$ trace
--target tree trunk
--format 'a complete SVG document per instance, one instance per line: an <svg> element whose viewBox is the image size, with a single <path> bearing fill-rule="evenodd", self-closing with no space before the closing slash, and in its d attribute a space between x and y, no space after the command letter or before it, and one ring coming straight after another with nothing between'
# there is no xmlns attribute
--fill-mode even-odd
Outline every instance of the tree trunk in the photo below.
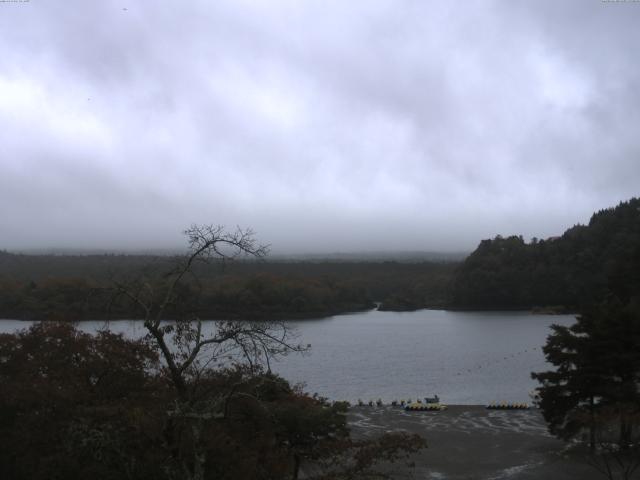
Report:
<svg viewBox="0 0 640 480"><path fill-rule="evenodd" d="M628 449L631 443L631 436L632 428L630 423L625 420L624 414L625 413L621 412L620 417L620 430L619 445L620 449L624 450Z"/></svg>
<svg viewBox="0 0 640 480"><path fill-rule="evenodd" d="M299 476L300 459L299 455L294 453L293 458L294 458L293 479L294 480L298 480Z"/></svg>
<svg viewBox="0 0 640 480"><path fill-rule="evenodd" d="M193 480L204 480L205 474L205 470L204 468L206 460L206 452L202 446L201 439L202 424L198 420L194 420L195 423L192 426L194 455L193 476Z"/></svg>
<svg viewBox="0 0 640 480"><path fill-rule="evenodd" d="M589 450L591 454L595 454L596 435L595 406L594 402L594 398L595 397L591 396L589 406L590 404L590 415L591 419L589 427Z"/></svg>

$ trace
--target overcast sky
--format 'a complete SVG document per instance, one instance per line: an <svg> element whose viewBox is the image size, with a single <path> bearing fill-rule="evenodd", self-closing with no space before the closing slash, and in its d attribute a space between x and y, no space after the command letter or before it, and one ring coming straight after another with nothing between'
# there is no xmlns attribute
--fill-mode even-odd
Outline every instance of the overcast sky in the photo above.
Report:
<svg viewBox="0 0 640 480"><path fill-rule="evenodd" d="M31 0L26 2L0 2L0 249L67 247L107 248L178 247L185 243L180 232L194 222L250 227L277 252L313 252L395 250L473 250L481 238L513 234L543 237L560 234L572 224L587 222L592 212L640 194L640 2L566 1L326 1L228 1Z"/></svg>

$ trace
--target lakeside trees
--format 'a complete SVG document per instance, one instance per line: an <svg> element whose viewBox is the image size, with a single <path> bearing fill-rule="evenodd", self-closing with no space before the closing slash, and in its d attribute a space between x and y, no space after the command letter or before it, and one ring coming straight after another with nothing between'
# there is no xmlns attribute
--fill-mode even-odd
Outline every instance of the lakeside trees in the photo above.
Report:
<svg viewBox="0 0 640 480"><path fill-rule="evenodd" d="M413 309L447 305L449 284L457 264L452 262L426 262L410 263L373 261L369 262L331 261L286 261L238 259L224 264L198 264L194 266L200 282L187 285L183 293L191 292L191 308L205 319L245 319L304 318L319 317L374 308L373 301L380 301L389 309ZM112 318L142 318L142 312L123 298L109 305L110 296L100 295L100 289L110 288L112 278L132 279L155 272L159 274L173 268L176 257L160 257L133 255L40 256L6 254L0 257L0 316L5 318L74 320Z"/></svg>

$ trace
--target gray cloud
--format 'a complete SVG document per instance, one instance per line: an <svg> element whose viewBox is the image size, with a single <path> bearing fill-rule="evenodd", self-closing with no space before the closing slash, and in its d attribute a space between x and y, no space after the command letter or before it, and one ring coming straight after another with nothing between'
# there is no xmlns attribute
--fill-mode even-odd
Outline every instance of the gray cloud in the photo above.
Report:
<svg viewBox="0 0 640 480"><path fill-rule="evenodd" d="M316 251L401 249L472 249L481 238L516 233L529 237L558 234L573 223L587 221L591 212L638 194L639 174L640 66L636 59L640 5L633 2L394 2L194 1L188 2L68 1L55 3L32 0L27 3L0 4L0 248L78 246L107 248L180 246L180 231L193 222L251 226L278 251Z"/></svg>

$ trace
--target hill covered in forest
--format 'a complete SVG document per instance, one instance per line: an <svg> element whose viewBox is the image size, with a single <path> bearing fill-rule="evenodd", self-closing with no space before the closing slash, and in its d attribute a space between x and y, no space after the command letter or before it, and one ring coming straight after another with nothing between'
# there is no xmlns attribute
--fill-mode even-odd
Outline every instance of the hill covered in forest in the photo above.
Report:
<svg viewBox="0 0 640 480"><path fill-rule="evenodd" d="M477 249L461 263L448 259L440 261L400 261L329 259L271 259L267 261L239 261L198 266L194 271L198 281L187 284L181 300L204 318L311 318L372 308L379 301L379 309L397 311L427 308L477 309L551 309L555 311L575 311L612 293L624 301L640 294L640 199L634 198L615 207L595 212L587 225L575 225L561 236L526 242L520 235L481 241ZM160 278L175 265L179 257L160 255L26 255L0 251L0 318L47 319L136 318L140 312L126 302L112 302L108 292L116 283L142 277Z"/></svg>
<svg viewBox="0 0 640 480"><path fill-rule="evenodd" d="M465 309L527 309L539 307L551 307L573 311L605 297L611 293L625 301L640 294L640 199L633 198L613 208L601 210L594 214L587 225L576 225L569 229L561 236L543 240L533 239L528 243L520 236L501 237L481 241L477 249L461 264L452 283L451 307Z"/></svg>
<svg viewBox="0 0 640 480"><path fill-rule="evenodd" d="M339 261L248 261L216 262L195 266L193 281L186 282L181 298L181 308L189 308L208 319L231 318L258 319L311 318L374 308L374 302L381 302L386 310L412 310L428 307L445 307L448 301L449 285L458 264L453 262ZM174 268L179 258L174 256L124 255L34 255L16 254L0 251L0 318L73 320L111 318L139 318L140 312L123 298L114 303L111 293L115 284L145 278L152 282Z"/></svg>

